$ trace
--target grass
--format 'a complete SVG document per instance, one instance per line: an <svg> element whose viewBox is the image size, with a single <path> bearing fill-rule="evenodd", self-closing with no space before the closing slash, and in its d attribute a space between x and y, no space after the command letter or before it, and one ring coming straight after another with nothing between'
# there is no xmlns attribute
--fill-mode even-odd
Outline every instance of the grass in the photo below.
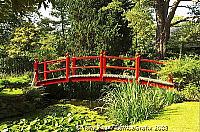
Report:
<svg viewBox="0 0 200 132"><path fill-rule="evenodd" d="M168 131L171 132L199 132L200 130L200 103L198 102L183 102L185 103L172 104L172 105L165 108L164 107L164 111L155 118L150 120L146 120L140 123L135 124L134 126L146 126L155 127L160 125L161 126L168 126Z"/></svg>
<svg viewBox="0 0 200 132"><path fill-rule="evenodd" d="M8 89L4 89L0 92L0 96L13 95L23 94L23 93L22 89L12 89L6 88Z"/></svg>

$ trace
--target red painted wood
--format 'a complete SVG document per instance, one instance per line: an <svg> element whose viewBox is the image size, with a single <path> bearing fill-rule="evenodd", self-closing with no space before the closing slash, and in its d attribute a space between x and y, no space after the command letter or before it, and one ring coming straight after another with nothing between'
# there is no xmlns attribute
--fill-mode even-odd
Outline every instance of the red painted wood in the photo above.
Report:
<svg viewBox="0 0 200 132"><path fill-rule="evenodd" d="M140 76L140 71L145 72L158 73L154 70L146 69L142 69L140 68L140 64L141 62L145 62L159 64L166 64L163 62L159 62L155 60L141 59L139 54L134 58L121 57L113 56L106 56L106 52L102 51L99 56L92 56L76 57L72 57L72 66L70 69L70 58L68 52L65 59L57 60L46 61L39 63L37 59L35 59L34 65L35 77L35 81L37 86L55 84L59 83L72 82L80 82L84 81L85 82L89 81L100 82L98 81L105 82L131 82L134 80L125 79L127 78L109 77L105 77L104 74L106 74L106 69L109 68L127 70L135 70L135 77L137 82L143 85L153 86L163 88L171 88L175 87L171 85L152 82L148 82L143 80L137 80ZM71 76L72 75L76 75L76 69L80 69L79 68L83 69L84 68L99 68L100 70L99 77L82 77L70 76L70 70L72 70ZM107 59L112 59L131 60L135 60L135 67L131 67L113 66L107 66ZM76 60L87 60L90 59L99 59L100 65L98 66L76 66ZM56 72L60 72L58 71L65 71L66 73L64 78L48 79L47 78L48 73ZM48 64L57 63L62 63L60 62L65 62L65 68L58 69L52 70L48 70L47 67ZM44 72L38 72L38 65L43 63L44 67ZM44 80L40 81L39 80L37 75L41 73L44 74Z"/></svg>
<svg viewBox="0 0 200 132"><path fill-rule="evenodd" d="M48 62L44 61L44 80L48 79L47 78L47 71L48 73L47 68L47 63Z"/></svg>
<svg viewBox="0 0 200 132"><path fill-rule="evenodd" d="M91 82L89 81L94 82L98 82L103 81L98 77L72 77L74 78L70 78L70 82Z"/></svg>
<svg viewBox="0 0 200 132"><path fill-rule="evenodd" d="M69 81L72 82L91 82L89 81L96 82L102 82L102 80L98 77L91 77L93 78L89 77L90 78L86 77L72 77L74 78L69 78ZM138 83L142 84L140 85L145 85L149 86L162 88L166 89L170 89L174 87L172 85L168 85L164 84L151 82L142 80L141 79ZM44 86L52 84L63 83L68 82L68 80L64 78L59 78L61 79L57 78L59 79L49 80L40 81L36 84L39 86ZM115 82L133 82L133 80L131 80L123 78L106 77L105 78L104 76L103 82L112 82L110 83Z"/></svg>
<svg viewBox="0 0 200 132"><path fill-rule="evenodd" d="M38 81L36 85L37 86L47 86L52 84L65 83L67 82L67 79L65 78L57 78L52 80L48 80Z"/></svg>
<svg viewBox="0 0 200 132"><path fill-rule="evenodd" d="M139 82L139 83L143 85L145 85L149 86L162 88L167 89L174 88L174 86L170 85L163 84L159 83L150 82L142 80Z"/></svg>
<svg viewBox="0 0 200 132"><path fill-rule="evenodd" d="M38 78L39 74L38 69L38 58L35 58L34 67L35 77L33 78L35 78L34 82L37 83L39 81Z"/></svg>
<svg viewBox="0 0 200 132"><path fill-rule="evenodd" d="M66 73L66 78L67 82L69 82L70 70L70 60L69 53L66 53L66 61L65 59L66 63L65 67Z"/></svg>
<svg viewBox="0 0 200 132"><path fill-rule="evenodd" d="M62 68L54 70L49 70L44 73L51 73L56 72L65 71L67 69L65 68Z"/></svg>
<svg viewBox="0 0 200 132"><path fill-rule="evenodd" d="M100 56L100 78L103 82L103 51L101 51Z"/></svg>
<svg viewBox="0 0 200 132"><path fill-rule="evenodd" d="M135 78L137 82L140 75L140 55L138 55L136 56L135 65Z"/></svg>
<svg viewBox="0 0 200 132"><path fill-rule="evenodd" d="M144 72L157 73L157 71L155 70L144 69L140 69L140 71Z"/></svg>
<svg viewBox="0 0 200 132"><path fill-rule="evenodd" d="M106 65L107 62L106 57L106 51L103 51L103 74L106 74L107 63Z"/></svg>
<svg viewBox="0 0 200 132"><path fill-rule="evenodd" d="M107 68L117 69L128 70L135 70L137 68L132 67L128 67L116 66L107 66Z"/></svg>

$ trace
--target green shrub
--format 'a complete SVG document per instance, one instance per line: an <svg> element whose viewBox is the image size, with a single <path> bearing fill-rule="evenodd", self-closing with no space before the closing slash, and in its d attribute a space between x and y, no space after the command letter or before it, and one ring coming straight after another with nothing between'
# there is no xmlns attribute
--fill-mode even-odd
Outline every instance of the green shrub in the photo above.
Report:
<svg viewBox="0 0 200 132"><path fill-rule="evenodd" d="M161 78L166 80L168 73L171 73L173 75L174 79L174 81L179 83L178 90L185 96L187 100L196 100L200 99L199 93L200 95L200 88L199 90L200 84L200 61L198 56L191 57L185 56L184 58L180 59L172 60L168 61L166 66L161 68L160 74Z"/></svg>
<svg viewBox="0 0 200 132"><path fill-rule="evenodd" d="M16 76L17 77L10 76L0 79L0 87L5 88L20 88L28 86L31 81L31 79L29 75L28 74L24 74L26 75Z"/></svg>
<svg viewBox="0 0 200 132"><path fill-rule="evenodd" d="M200 98L200 91L199 87L198 87L195 85L191 83L189 83L189 84L185 86L183 90L181 92L185 97L187 100L199 100Z"/></svg>
<svg viewBox="0 0 200 132"><path fill-rule="evenodd" d="M130 83L124 84L125 83L117 85L116 83L114 89L111 90L107 92L107 95L102 99L105 103L105 108L106 106L108 116L112 119L116 121L117 123L125 125L126 124L135 123L142 120L150 118L156 113L157 113L164 107L171 104L172 103L177 100L177 96L176 98L174 91L168 91L164 89L154 88L144 86L136 84L137 83Z"/></svg>

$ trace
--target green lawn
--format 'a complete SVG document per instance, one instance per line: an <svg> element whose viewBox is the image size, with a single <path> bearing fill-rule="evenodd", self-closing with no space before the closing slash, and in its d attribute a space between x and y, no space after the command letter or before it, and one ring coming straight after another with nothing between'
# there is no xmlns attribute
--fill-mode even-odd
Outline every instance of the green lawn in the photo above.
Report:
<svg viewBox="0 0 200 132"><path fill-rule="evenodd" d="M166 125L168 128L168 132L200 132L200 102L183 102L185 103L174 104L165 108L164 109L163 113L158 115L156 118L150 120L146 120L142 122L135 125L133 126L146 126L153 127L153 131L156 127L157 126L164 126L163 129Z"/></svg>

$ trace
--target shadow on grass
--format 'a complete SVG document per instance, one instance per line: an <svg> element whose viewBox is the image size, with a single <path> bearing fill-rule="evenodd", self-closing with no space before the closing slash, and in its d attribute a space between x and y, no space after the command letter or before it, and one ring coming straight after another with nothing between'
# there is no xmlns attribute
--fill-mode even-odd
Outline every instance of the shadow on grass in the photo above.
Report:
<svg viewBox="0 0 200 132"><path fill-rule="evenodd" d="M152 114L154 115L150 118L148 119L159 119L157 118L161 119L165 119L169 118L170 115L180 115L178 108L171 108L168 106L167 106L164 108L159 112L155 114Z"/></svg>
<svg viewBox="0 0 200 132"><path fill-rule="evenodd" d="M26 97L27 96L23 94L17 95L19 94L14 95L12 94L2 93L0 96L0 122L9 120L13 120L15 118L19 119L18 118L22 117L28 113L33 114L35 114L36 111L40 109L43 109L50 105L54 104L58 101L48 101L40 98L36 98L31 100Z"/></svg>

